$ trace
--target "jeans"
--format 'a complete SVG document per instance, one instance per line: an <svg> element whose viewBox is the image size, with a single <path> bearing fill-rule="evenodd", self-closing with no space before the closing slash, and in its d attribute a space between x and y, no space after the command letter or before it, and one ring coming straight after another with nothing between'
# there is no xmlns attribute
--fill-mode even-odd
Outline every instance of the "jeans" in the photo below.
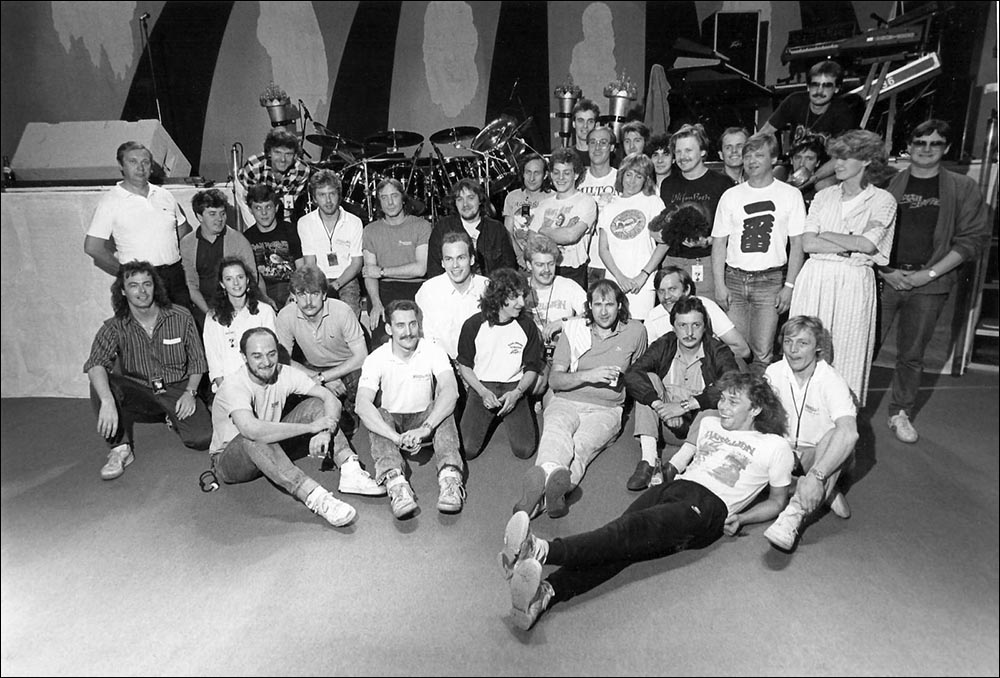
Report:
<svg viewBox="0 0 1000 678"><path fill-rule="evenodd" d="M665 435L665 442L673 446L679 446L683 443L696 413L687 413L681 417L683 423L677 429L667 426L650 406L637 402L635 404L634 437L647 436L658 440L661 433L669 432L669 436ZM666 402L666 392L661 379L657 374L651 372L647 375L659 398Z"/></svg>
<svg viewBox="0 0 1000 678"><path fill-rule="evenodd" d="M882 287L881 311L882 315L882 340L887 336L894 319L898 319L896 344L897 356L892 382L889 409L890 416L902 410L912 417L919 389L924 363L924 355L928 344L933 336L938 320L949 294L924 294L916 290L898 291L885 283Z"/></svg>
<svg viewBox="0 0 1000 678"><path fill-rule="evenodd" d="M711 256L690 259L667 255L660 264L661 269L670 265L676 266L685 270L690 274L694 282L695 290L691 292L691 296L697 295L707 297L715 301L716 297L714 285L714 279Z"/></svg>
<svg viewBox="0 0 1000 678"><path fill-rule="evenodd" d="M547 578L555 592L553 602L564 601L590 590L613 577L632 563L664 557L688 548L705 548L722 536L728 508L720 498L698 483L680 479L649 488L635 500L622 516L595 530L563 538L556 538L550 542L546 564L562 565Z"/></svg>
<svg viewBox="0 0 1000 678"><path fill-rule="evenodd" d="M730 295L730 301L727 313L737 330L748 341L755 363L759 365L760 374L772 362L774 341L779 317L775 302L783 287L784 275L781 270L753 271L745 271L733 268L727 265L725 271L725 283Z"/></svg>
<svg viewBox="0 0 1000 678"><path fill-rule="evenodd" d="M438 473L447 466L455 467L461 474L463 467L458 432L453 415L449 415L433 432L432 442ZM404 463L399 447L392 441L374 432L370 432L371 452L375 467L375 480L379 483L383 482L387 473L393 470L403 471ZM390 413L382 407L378 410L384 421L398 433L417 428L425 421L433 406L432 404L425 411L417 413Z"/></svg>
<svg viewBox="0 0 1000 678"><path fill-rule="evenodd" d="M342 301L350 306L356 316L360 317L361 312L360 301L360 285L357 278L353 278L338 291L334 290L334 285L335 281L332 280L328 281L329 285L329 289L328 296Z"/></svg>
<svg viewBox="0 0 1000 678"><path fill-rule="evenodd" d="M620 429L622 418L622 406L610 407L568 400L555 394L544 408L544 424L536 466L546 463L554 463L570 468L571 486L576 487L580 483L588 465L607 445Z"/></svg>
<svg viewBox="0 0 1000 678"><path fill-rule="evenodd" d="M189 309L193 308L182 263L179 261L172 264L155 267L165 285L170 300L172 304L185 307Z"/></svg>
<svg viewBox="0 0 1000 678"><path fill-rule="evenodd" d="M303 502L319 484L294 465L293 461L308 455L308 444L314 434L303 434L277 443L266 443L250 440L239 434L229 442L223 451L213 455L213 469L219 479L227 484L248 482L264 476ZM308 398L290 411L281 421L287 423L309 423L325 414L324 402L318 398ZM343 434L338 430L331 442L335 450L349 450Z"/></svg>
<svg viewBox="0 0 1000 678"><path fill-rule="evenodd" d="M535 451L538 441L537 423L534 417L534 413L527 397L522 396L511 411L501 418L493 411L486 408L480 395L475 389L469 388L465 407L461 421L461 434L467 459L473 459L479 456L500 422L504 422L511 449L515 456L522 459L530 458ZM519 382L500 383L494 382L482 382L485 387L498 397L515 388Z"/></svg>
<svg viewBox="0 0 1000 678"><path fill-rule="evenodd" d="M359 419L356 414L356 404L357 390L362 370L358 369L339 378L346 388L346 394L338 397L341 401L342 409L339 422L339 429L352 440L359 426ZM334 366L317 366L307 363L302 363L306 368L316 371L322 371ZM294 398L298 396L290 396Z"/></svg>
<svg viewBox="0 0 1000 678"><path fill-rule="evenodd" d="M115 434L106 438L107 445L112 448L126 442L134 448L133 424L138 421L163 421L165 416L169 418L175 430L186 447L198 450L207 450L211 442L212 432L211 416L203 401L195 397L195 412L185 419L179 419L175 412L176 403L187 388L187 380L164 385L165 393L155 394L152 388L117 374L108 374L109 386L115 401L118 417L118 426ZM90 398L95 414L100 413L101 401L93 386L90 386Z"/></svg>

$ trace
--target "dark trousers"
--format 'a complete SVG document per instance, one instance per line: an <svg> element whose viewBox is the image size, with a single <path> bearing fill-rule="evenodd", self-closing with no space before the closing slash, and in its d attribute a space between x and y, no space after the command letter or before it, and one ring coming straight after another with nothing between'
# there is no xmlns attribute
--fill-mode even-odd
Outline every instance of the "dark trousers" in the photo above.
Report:
<svg viewBox="0 0 1000 678"><path fill-rule="evenodd" d="M189 291L187 287L185 276L182 264L179 260L173 264L154 267L163 281L169 297L172 304L191 309L192 305Z"/></svg>
<svg viewBox="0 0 1000 678"><path fill-rule="evenodd" d="M912 417L919 389L924 363L924 357L928 344L932 338L941 312L948 298L948 294L924 294L916 290L895 290L891 285L882 284L881 314L882 342L887 336L895 319L897 325L896 346L897 356L892 382L889 409L890 416L902 410Z"/></svg>
<svg viewBox="0 0 1000 678"><path fill-rule="evenodd" d="M478 457L501 421L504 423L512 452L519 458L526 459L533 455L538 443L538 431L533 409L526 395L520 398L514 408L503 417L498 417L495 411L486 408L480 395L475 389L469 387L465 408L462 414L460 429L467 460ZM483 385L498 397L516 387L518 382L503 383L483 382Z"/></svg>
<svg viewBox="0 0 1000 678"><path fill-rule="evenodd" d="M211 441L212 433L211 416L204 403L195 397L196 408L194 413L185 419L178 419L175 412L176 403L187 388L187 380L165 385L163 393L156 394L150 386L143 385L118 374L108 374L109 385L116 404L119 422L116 433L105 440L111 448L126 442L134 447L133 424L137 422L163 421L164 416L168 416L181 440L190 449L207 450ZM90 396L95 414L99 413L101 405L100 398L91 385Z"/></svg>
<svg viewBox="0 0 1000 678"><path fill-rule="evenodd" d="M728 508L720 498L700 484L684 480L652 486L635 500L622 516L596 530L551 541L546 563L563 566L547 578L555 592L554 602L568 600L591 589L612 578L632 563L663 557L685 549L706 547L722 536Z"/></svg>
<svg viewBox="0 0 1000 678"><path fill-rule="evenodd" d="M582 264L581 266L573 267L557 266L556 271L557 275L568 278L577 283L585 292L588 288L588 268L587 264Z"/></svg>
<svg viewBox="0 0 1000 678"><path fill-rule="evenodd" d="M379 280L379 296L383 307L387 308L392 301L399 300L405 300L414 301L416 293L423 281L415 281L411 282ZM385 329L385 322L380 322L372 332L372 349L378 347L388 339Z"/></svg>

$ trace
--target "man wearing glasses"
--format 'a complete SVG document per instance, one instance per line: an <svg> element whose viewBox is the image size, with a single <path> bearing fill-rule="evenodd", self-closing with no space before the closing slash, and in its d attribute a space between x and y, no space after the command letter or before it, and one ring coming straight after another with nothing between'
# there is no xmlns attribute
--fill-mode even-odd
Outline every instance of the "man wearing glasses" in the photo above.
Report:
<svg viewBox="0 0 1000 678"><path fill-rule="evenodd" d="M977 257L989 239L989 226L984 202L974 179L941 168L942 158L950 149L951 127L946 121L931 119L918 125L911 134L909 143L910 167L892 177L887 188L898 201L896 239L888 266L877 267L881 284L881 340L885 340L894 320L897 324L896 364L891 387L888 424L900 441L912 444L920 437L911 422L921 379L925 351L952 287L959 278L958 267L964 262Z"/></svg>
<svg viewBox="0 0 1000 678"><path fill-rule="evenodd" d="M587 142L590 162L578 187L579 191L593 198L596 202L599 210L605 207L616 195L615 188L618 170L611 166L611 161L615 148L615 138L612 129L608 127L598 127L590 132ZM605 270L598 251L598 238L591 238L589 246L588 258L591 264L588 270L588 283L603 278Z"/></svg>
<svg viewBox="0 0 1000 678"><path fill-rule="evenodd" d="M793 93L786 98L758 132L765 134L775 134L788 128L792 134L789 148L793 148L810 135L821 137L824 142L848 130L859 128L861 116L860 98L856 96L838 97L841 87L843 70L835 61L822 61L811 67L808 73L808 91ZM807 186L834 175L833 161L830 160L818 169L803 186Z"/></svg>

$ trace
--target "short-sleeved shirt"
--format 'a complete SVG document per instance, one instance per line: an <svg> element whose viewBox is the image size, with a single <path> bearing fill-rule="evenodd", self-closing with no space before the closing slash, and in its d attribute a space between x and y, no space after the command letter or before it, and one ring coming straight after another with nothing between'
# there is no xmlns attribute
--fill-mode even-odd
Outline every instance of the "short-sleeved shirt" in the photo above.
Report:
<svg viewBox="0 0 1000 678"><path fill-rule="evenodd" d="M95 366L103 366L109 373L114 369L116 361L120 361L123 376L143 385L150 386L153 380L161 380L165 383L177 383L192 375L207 372L207 364L201 340L191 314L186 308L171 305L159 308L159 314L151 338L130 313L124 318L114 317L107 320L98 331L92 344L91 352L83 368L85 373Z"/></svg>
<svg viewBox="0 0 1000 678"><path fill-rule="evenodd" d="M526 312L503 324L490 324L480 311L464 323L460 334L457 359L458 363L472 369L480 382L509 383L520 381L526 371L540 372L542 364L541 343L538 330Z"/></svg>
<svg viewBox="0 0 1000 678"><path fill-rule="evenodd" d="M832 99L827 110L818 116L810 111L809 92L797 92L789 95L778 107L767 122L779 131L789 128L792 132L792 148L808 136L820 136L824 142L848 130L858 128L860 124L860 110L856 104L859 100L854 97L836 97Z"/></svg>
<svg viewBox="0 0 1000 678"><path fill-rule="evenodd" d="M186 220L173 195L167 190L149 183L147 196L143 197L123 188L123 182L119 182L102 197L95 211L87 235L104 240L114 239L118 262L147 261L154 266L163 266L177 263L180 259L177 226Z"/></svg>
<svg viewBox="0 0 1000 678"><path fill-rule="evenodd" d="M220 453L241 432L231 418L234 411L251 411L257 419L273 423L281 421L283 408L289 394L307 394L316 384L309 376L294 366L278 365L278 379L272 384L258 384L252 380L246 365L227 376L215 396L212 407L213 436L209 449L210 454Z"/></svg>
<svg viewBox="0 0 1000 678"><path fill-rule="evenodd" d="M442 348L432 342L421 340L412 354L407 358L400 357L392 351L392 341L390 340L371 353L364 362L358 388L368 388L375 393L382 392L381 406L392 414L408 414L424 412L434 401L434 378L453 371L448 356Z"/></svg>
<svg viewBox="0 0 1000 678"><path fill-rule="evenodd" d="M648 263L657 245L648 229L649 222L663 211L663 202L658 196L639 193L628 198L618 197L601 210L597 226L598 234L602 232L606 235L609 250L614 262L623 274L630 277L636 277ZM655 303L655 289L653 276L648 276L642 288L637 292L628 294L631 316L643 320ZM599 259L608 279L614 278L604 261Z"/></svg>
<svg viewBox="0 0 1000 678"><path fill-rule="evenodd" d="M530 312L540 332L550 322L584 314L587 299L586 292L573 280L560 276L554 276L553 281L549 288L544 290L536 290L533 286L526 298L526 306L523 312Z"/></svg>
<svg viewBox="0 0 1000 678"><path fill-rule="evenodd" d="M509 192L505 198L502 212L502 216L506 217L519 214L524 204L529 206L532 214L534 214L540 203L553 195L553 191L529 191L523 188L518 188Z"/></svg>
<svg viewBox="0 0 1000 678"><path fill-rule="evenodd" d="M337 299L327 299L321 312L321 319L319 325L313 325L302 313L296 304L288 304L279 311L276 322L276 333L280 344L290 353L296 344L300 347L307 362L315 367L324 369L341 365L353 356L351 344L364 343L364 335L358 320L349 305Z"/></svg>
<svg viewBox="0 0 1000 678"><path fill-rule="evenodd" d="M407 215L400 225L390 225L381 219L364 226L362 250L375 256L379 266L384 268L413 264L416 260L416 247L427 246L432 228L429 222L417 216ZM423 279L408 278L406 282L418 282Z"/></svg>
<svg viewBox="0 0 1000 678"><path fill-rule="evenodd" d="M741 512L765 486L786 487L791 483L791 474L794 464L794 457L786 440L779 435L762 433L755 431L729 431L723 428L718 416L706 416L701 419L694 457L679 478L698 483L710 490L726 504L731 515Z"/></svg>
<svg viewBox="0 0 1000 678"><path fill-rule="evenodd" d="M558 245L563 257L561 266L575 268L586 264L588 260L588 251L597 218L597 205L593 197L578 190L564 200L553 194L541 202L533 213L529 228L537 233L542 227L557 228L566 228L578 225L581 221L588 224L588 229L577 243L569 245Z"/></svg>
<svg viewBox="0 0 1000 678"><path fill-rule="evenodd" d="M332 233L328 233L318 210L308 213L298 221L297 229L304 256L315 256L317 265L324 273L329 280L337 280L352 262L353 257L363 257L363 228L361 220L341 207L338 213L338 219Z"/></svg>
<svg viewBox="0 0 1000 678"><path fill-rule="evenodd" d="M647 348L646 332L638 320L630 320L626 323L619 322L608 337L601 338L591 326L591 347L579 357L575 372L606 366L617 366L623 374L631 365ZM604 384L587 384L568 391L557 391L560 397L574 401L610 407L617 407L623 405L625 398L625 387L624 378L619 378L615 386ZM558 340L553 360L553 366L561 366L568 369L571 364L571 353L568 332L564 331ZM577 318L568 322L586 323L585 318Z"/></svg>
<svg viewBox="0 0 1000 678"><path fill-rule="evenodd" d="M662 304L657 304L649 313L643 322L647 330L648 340L650 344L673 330L669 315L669 311L664 308ZM716 302L706 297L698 296L705 308L715 336L720 337L735 328L732 321Z"/></svg>
<svg viewBox="0 0 1000 678"><path fill-rule="evenodd" d="M423 337L442 347L451 358L457 357L459 336L465 320L480 311L479 302L489 282L487 277L476 274L472 274L464 291L459 291L452 282L446 272L424 282L415 295L415 300L421 310L423 318L422 325Z"/></svg>
<svg viewBox="0 0 1000 678"><path fill-rule="evenodd" d="M823 360L818 360L814 372L805 385L800 386L787 362L783 359L766 367L765 376L780 399L788 416L787 439L792 448L815 447L827 432L834 428L836 420L843 417L856 417L856 407L847 382L833 367Z"/></svg>
<svg viewBox="0 0 1000 678"><path fill-rule="evenodd" d="M711 232L717 206L723 194L733 186L732 180L727 175L708 170L702 176L692 180L686 179L680 171L673 171L660 185L660 194L666 209L673 210L685 203L698 203L708 210L708 219L704 234L694 233L690 234L678 251L670 251L669 256L693 259L711 256Z"/></svg>
<svg viewBox="0 0 1000 678"><path fill-rule="evenodd" d="M774 179L767 187L755 188L746 182L735 186L724 193L717 206L712 237L727 237L726 265L746 271L759 271L784 266L787 262L788 238L802 235L806 215L801 192L792 186Z"/></svg>
<svg viewBox="0 0 1000 678"><path fill-rule="evenodd" d="M295 262L302 257L301 244L296 230L283 221L279 221L271 231L261 232L258 225L251 226L243 234L249 243L254 254L258 273L267 284L287 283L295 269Z"/></svg>

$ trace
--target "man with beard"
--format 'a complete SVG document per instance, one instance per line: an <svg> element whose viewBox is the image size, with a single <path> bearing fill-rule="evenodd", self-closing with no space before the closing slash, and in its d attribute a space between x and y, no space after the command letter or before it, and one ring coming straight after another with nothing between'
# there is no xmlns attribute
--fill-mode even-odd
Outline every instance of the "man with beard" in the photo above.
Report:
<svg viewBox="0 0 1000 678"><path fill-rule="evenodd" d="M246 330L240 341L240 349L245 361L245 367L229 375L223 382L213 402L212 420L214 429L210 451L214 475L225 484L242 483L264 477L302 502L312 511L337 527L347 526L355 519L356 509L341 501L294 465L293 460L307 455L325 457L334 438L334 458L341 462L342 479L352 473L363 473L338 426L340 403L331 393L294 367L281 365L278 361L278 342L273 332L265 327ZM284 415L286 399L294 393L307 398Z"/></svg>
<svg viewBox="0 0 1000 678"><path fill-rule="evenodd" d="M620 433L625 395L624 381L619 378L646 349L646 332L640 321L630 319L626 295L613 280L601 280L590 286L585 317L565 319L552 363L549 384L553 395L544 408L544 424L535 465L525 475L522 486L522 496L513 509L533 517L545 509L551 518L563 517L568 511L566 495L579 485L589 464Z"/></svg>
<svg viewBox="0 0 1000 678"><path fill-rule="evenodd" d="M110 448L106 463L101 470L102 479L109 480L122 476L125 467L133 462L133 423L141 417L155 416L161 420L166 416L186 446L193 449L206 449L211 435L209 414L203 403L197 398L197 389L207 365L201 342L191 315L187 309L170 303L163 283L154 267L149 262L126 262L121 265L111 288L114 317L106 321L95 336L89 357L83 368L90 381L90 398L97 417L97 429ZM120 368L120 374L115 370L116 362Z"/></svg>
<svg viewBox="0 0 1000 678"><path fill-rule="evenodd" d="M384 310L394 299L413 299L427 272L428 242L432 226L422 218L409 214L406 206L408 199L399 180L390 177L380 180L376 190L382 217L366 226L363 232L363 247L364 265L362 273L371 304L369 311L369 328L372 332L374 345L380 345L386 336L382 329L385 325Z"/></svg>
<svg viewBox="0 0 1000 678"><path fill-rule="evenodd" d="M445 272L426 281L417 292L415 300L421 310L423 335L425 339L438 345L445 350L451 360L456 359L458 352L458 338L464 321L479 311L479 303L489 278L471 272L475 260L471 240L466 233L449 232L442 237L442 262Z"/></svg>
<svg viewBox="0 0 1000 678"><path fill-rule="evenodd" d="M365 360L358 392L357 411L370 433L372 454L378 482L386 485L394 517L401 519L414 515L418 509L415 494L406 479L402 452L414 453L430 440L433 445L439 481L438 511L445 513L461 512L466 494L462 482L462 461L458 433L453 414L458 395L457 382L446 353L438 345L421 339L420 309L414 301L397 299L386 309L388 342L377 349ZM381 394L380 407L374 405L377 394Z"/></svg>
<svg viewBox="0 0 1000 678"><path fill-rule="evenodd" d="M443 236L450 232L466 232L473 243L476 271L487 276L499 268L517 268L516 256L507 231L501 223L487 215L489 203L486 193L481 184L476 180L465 178L455 184L451 192L451 197L457 213L443 217L435 223L428 244L428 255L427 276L437 276L444 272L441 259Z"/></svg>
<svg viewBox="0 0 1000 678"><path fill-rule="evenodd" d="M639 438L641 458L634 472L627 482L628 490L639 491L649 486L658 458L657 444L662 428L666 443L676 447L683 441L698 410L715 409L721 392L715 384L724 373L739 369L734 356L728 346L714 336L707 312L699 297L685 297L673 304L670 314L673 331L656 340L625 374L626 389L636 402L634 435Z"/></svg>

